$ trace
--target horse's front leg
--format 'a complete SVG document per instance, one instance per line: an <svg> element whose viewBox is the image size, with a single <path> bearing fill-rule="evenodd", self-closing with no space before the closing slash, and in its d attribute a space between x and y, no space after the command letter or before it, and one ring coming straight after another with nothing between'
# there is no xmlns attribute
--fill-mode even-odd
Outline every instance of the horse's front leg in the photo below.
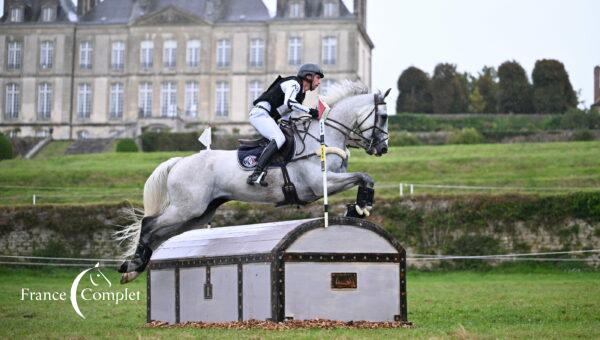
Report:
<svg viewBox="0 0 600 340"><path fill-rule="evenodd" d="M327 176L328 182L328 192L333 195L340 192L345 191L357 185L361 187L371 188L372 189L374 185L374 181L368 174L359 172L353 173L342 173L328 172Z"/></svg>
<svg viewBox="0 0 600 340"><path fill-rule="evenodd" d="M367 173L330 173L328 176L328 190L333 194L349 189L356 185L359 185L356 202L347 205L347 211L346 216L363 218L369 215L373 205L374 195L374 181Z"/></svg>

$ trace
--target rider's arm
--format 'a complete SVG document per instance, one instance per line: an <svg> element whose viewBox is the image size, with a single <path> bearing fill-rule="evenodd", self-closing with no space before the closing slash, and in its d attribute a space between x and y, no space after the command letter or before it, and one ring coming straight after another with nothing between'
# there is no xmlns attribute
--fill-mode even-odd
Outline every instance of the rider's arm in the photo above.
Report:
<svg viewBox="0 0 600 340"><path fill-rule="evenodd" d="M290 109L300 113L309 114L310 110L309 108L303 105L296 100L297 95L300 91L300 85L297 81L293 80L289 80L282 83L281 87L285 95L283 104L290 108Z"/></svg>

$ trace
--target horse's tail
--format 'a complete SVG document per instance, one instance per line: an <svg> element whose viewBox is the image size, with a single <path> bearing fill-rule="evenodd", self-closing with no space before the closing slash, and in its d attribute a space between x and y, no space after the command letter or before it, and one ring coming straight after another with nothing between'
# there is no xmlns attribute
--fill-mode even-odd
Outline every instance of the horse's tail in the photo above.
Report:
<svg viewBox="0 0 600 340"><path fill-rule="evenodd" d="M123 226L114 234L114 238L121 243L125 242L126 246L123 255L125 257L132 256L135 252L141 231L141 221L144 216L152 216L160 214L165 210L169 203L169 199L167 191L167 178L171 168L183 157L174 157L160 164L152 173L145 183L143 196L144 206L144 211L131 207L122 209L122 216L133 223Z"/></svg>

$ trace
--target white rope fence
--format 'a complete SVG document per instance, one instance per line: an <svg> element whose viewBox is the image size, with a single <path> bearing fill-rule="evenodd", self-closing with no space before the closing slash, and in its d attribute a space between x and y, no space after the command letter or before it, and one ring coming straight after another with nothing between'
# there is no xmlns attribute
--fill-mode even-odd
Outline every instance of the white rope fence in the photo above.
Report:
<svg viewBox="0 0 600 340"><path fill-rule="evenodd" d="M384 184L376 184L376 188L390 188L397 189L400 197L407 195L405 194L411 195L415 194L415 189L418 188L428 189L453 190L494 191L514 191L551 192L589 191L600 190L600 187L524 187L502 186L479 186L457 185L434 184L416 183L407 183L389 184L382 183Z"/></svg>
<svg viewBox="0 0 600 340"><path fill-rule="evenodd" d="M437 261L460 260L475 260L516 261L549 262L583 262L600 261L600 257L592 258L588 256L600 254L600 249L593 249L591 250L561 251L506 254L484 255L467 256L451 255L411 254L407 256L407 260L412 261ZM0 265L46 266L61 267L85 267L94 266L97 262L102 267L116 267L123 259L74 258L62 257L44 257L28 256L0 255ZM577 254L589 254L586 258L544 257L551 255L575 255Z"/></svg>

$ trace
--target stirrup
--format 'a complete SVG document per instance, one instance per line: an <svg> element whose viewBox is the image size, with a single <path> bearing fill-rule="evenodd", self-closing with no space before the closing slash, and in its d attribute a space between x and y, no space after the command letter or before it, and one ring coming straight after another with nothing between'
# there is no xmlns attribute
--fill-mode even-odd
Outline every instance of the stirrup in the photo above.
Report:
<svg viewBox="0 0 600 340"><path fill-rule="evenodd" d="M265 180L265 179L267 172L268 171L264 170L260 172L255 172L250 175L247 180L247 183L250 185L259 184L264 187L268 186L268 184Z"/></svg>

